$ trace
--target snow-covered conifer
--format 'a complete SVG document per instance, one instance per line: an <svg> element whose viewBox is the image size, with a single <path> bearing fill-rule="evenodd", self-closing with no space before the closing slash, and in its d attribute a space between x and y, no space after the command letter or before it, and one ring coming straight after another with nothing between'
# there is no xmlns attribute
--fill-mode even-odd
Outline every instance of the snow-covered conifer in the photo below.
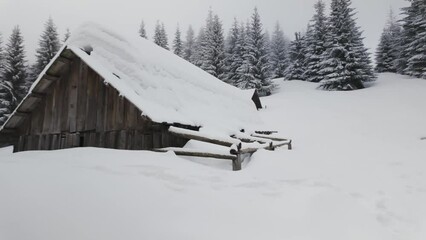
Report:
<svg viewBox="0 0 426 240"><path fill-rule="evenodd" d="M277 22L273 33L270 45L270 58L271 78L280 78L284 77L284 73L288 65L288 50L287 41L281 28L278 22Z"/></svg>
<svg viewBox="0 0 426 240"><path fill-rule="evenodd" d="M397 72L397 62L399 54L399 45L401 34L401 28L393 13L392 9L389 15L389 19L382 33L378 47L376 51L376 66L375 70L378 72Z"/></svg>
<svg viewBox="0 0 426 240"><path fill-rule="evenodd" d="M11 102L10 109L12 111L16 108L17 104L21 101L27 92L27 83L26 85L27 77L27 63L25 57L25 53L22 34L21 34L19 26L16 26L13 30L8 43L6 47L5 56L5 60L4 81L11 90L12 94L16 100Z"/></svg>
<svg viewBox="0 0 426 240"><path fill-rule="evenodd" d="M198 53L200 68L214 76L224 81L225 75L224 76L225 71L225 47L223 30L221 21L217 15L213 15L212 9L211 11L210 9L207 19L204 33L204 37L199 39Z"/></svg>
<svg viewBox="0 0 426 240"><path fill-rule="evenodd" d="M244 74L246 75L245 79L246 79L250 82L249 86L254 84L260 95L271 95L272 85L268 75L269 73L268 47L265 39L265 35L257 8L255 8L251 18L250 24L249 28L246 33L247 37L246 50L244 58L245 58Z"/></svg>
<svg viewBox="0 0 426 240"><path fill-rule="evenodd" d="M195 40L194 45L194 50L190 58L190 62L199 67L201 67L201 66L203 63L204 54L203 53L205 49L205 45L207 44L205 38L206 38L205 29L204 27L201 27Z"/></svg>
<svg viewBox="0 0 426 240"><path fill-rule="evenodd" d="M240 26L236 18L234 21L227 38L226 45L226 81L234 86L241 77L237 69L243 64L244 56L244 51L243 47L244 43L244 25Z"/></svg>
<svg viewBox="0 0 426 240"><path fill-rule="evenodd" d="M173 52L177 55L181 57L183 56L183 45L181 37L181 33L179 27L180 26L177 26L175 34L175 37L173 41Z"/></svg>
<svg viewBox="0 0 426 240"><path fill-rule="evenodd" d="M43 70L60 49L60 42L58 33L55 25L52 18L49 18L45 24L45 28L43 32L40 37L39 45L36 51L36 62L31 68L28 84L32 84L36 80L38 76Z"/></svg>
<svg viewBox="0 0 426 240"><path fill-rule="evenodd" d="M71 33L69 29L70 28L67 28L65 33L64 36L63 40L61 41L64 43L68 40L71 35Z"/></svg>
<svg viewBox="0 0 426 240"><path fill-rule="evenodd" d="M147 35L145 27L145 24L143 20L142 19L139 29L138 33L139 31L139 36L146 39L148 38Z"/></svg>
<svg viewBox="0 0 426 240"><path fill-rule="evenodd" d="M6 81L4 78L4 59L3 44L2 39L0 34L0 126L3 125L9 116L12 110L11 108L12 104L17 100L14 97L12 84L10 81Z"/></svg>
<svg viewBox="0 0 426 240"><path fill-rule="evenodd" d="M155 44L167 50L169 50L168 43L168 39L167 34L165 30L164 24L157 21L156 25L153 39Z"/></svg>
<svg viewBox="0 0 426 240"><path fill-rule="evenodd" d="M305 63L305 42L304 44L305 39L300 32L299 33L295 33L295 40L294 40L290 43L289 56L289 61L290 63L288 67L285 72L285 78L288 80L306 80L305 77L306 68Z"/></svg>
<svg viewBox="0 0 426 240"><path fill-rule="evenodd" d="M371 61L366 48L364 47L360 29L356 24L354 16L354 9L350 7L352 0L332 0L331 5L331 12L328 20L327 49L324 54L320 74L324 76L324 80L321 81L320 87L327 90L352 90L364 88L363 82L374 81L375 76L371 66Z"/></svg>
<svg viewBox="0 0 426 240"><path fill-rule="evenodd" d="M183 44L183 58L191 62L192 56L194 52L195 42L195 38L194 31L192 27L193 26L189 26L186 34L186 38L184 43Z"/></svg>
<svg viewBox="0 0 426 240"><path fill-rule="evenodd" d="M406 16L403 20L404 35L405 43L403 51L403 57L405 57L406 67L403 72L407 74L415 77L419 77L426 78L426 0L412 0L410 6L404 9L404 13Z"/></svg>
<svg viewBox="0 0 426 240"><path fill-rule="evenodd" d="M310 23L310 26L305 37L306 53L306 60L305 64L306 68L303 78L311 82L320 82L323 78L322 74L320 74L322 58L326 48L327 22L327 18L325 14L325 4L320 0L315 4L315 14L313 18Z"/></svg>

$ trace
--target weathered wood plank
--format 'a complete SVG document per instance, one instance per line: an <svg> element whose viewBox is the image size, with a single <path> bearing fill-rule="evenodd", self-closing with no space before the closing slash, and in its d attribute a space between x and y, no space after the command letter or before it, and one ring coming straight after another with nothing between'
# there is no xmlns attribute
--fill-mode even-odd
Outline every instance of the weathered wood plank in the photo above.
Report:
<svg viewBox="0 0 426 240"><path fill-rule="evenodd" d="M86 116L87 111L86 110L88 98L87 88L88 66L82 61L80 61L79 70L78 89L77 110L76 121L77 127L77 131L81 132L85 130L86 122L87 114Z"/></svg>
<svg viewBox="0 0 426 240"><path fill-rule="evenodd" d="M185 129L174 127L169 127L169 132L176 136L183 138L190 139L191 139L204 142L211 143L218 145L229 147L235 144L239 144L239 141L228 140L222 139L213 138L206 134L201 133L196 131Z"/></svg>
<svg viewBox="0 0 426 240"><path fill-rule="evenodd" d="M103 80L97 77L97 79L96 83L98 91L97 99L97 103L96 122L96 131L99 132L104 131L105 127L104 128L106 119L105 121L106 113L105 115L106 104L105 99L106 101L105 92L105 85L103 82Z"/></svg>
<svg viewBox="0 0 426 240"><path fill-rule="evenodd" d="M88 69L87 80L87 91L86 116L86 121L85 130L88 131L94 130L96 129L97 117L97 103L98 91L97 86L98 86L96 77L96 73L90 69Z"/></svg>
<svg viewBox="0 0 426 240"><path fill-rule="evenodd" d="M200 151L196 150L180 148L164 148L162 149L154 149L154 151L160 152L164 152L173 151L176 155L181 156L199 157L212 158L230 160L235 160L238 158L234 155L220 154L216 153Z"/></svg>
<svg viewBox="0 0 426 240"><path fill-rule="evenodd" d="M78 60L80 61L75 61L71 68L72 70L70 75L70 79L69 100L69 110L68 114L69 124L69 132L73 133L77 131L77 112L78 96L78 92L80 73L80 62L82 61Z"/></svg>
<svg viewBox="0 0 426 240"><path fill-rule="evenodd" d="M121 132L120 130L116 136L117 140L117 146L115 146L119 149L126 149L127 132L126 130L121 130Z"/></svg>

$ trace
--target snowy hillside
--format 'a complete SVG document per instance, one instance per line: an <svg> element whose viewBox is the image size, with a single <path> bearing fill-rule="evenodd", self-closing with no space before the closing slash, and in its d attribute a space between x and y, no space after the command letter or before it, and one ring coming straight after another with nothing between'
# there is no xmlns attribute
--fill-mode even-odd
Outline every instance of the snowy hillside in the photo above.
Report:
<svg viewBox="0 0 426 240"><path fill-rule="evenodd" d="M217 160L183 159L170 153L163 154L139 151L134 152L88 148L59 151L11 153L11 148L0 149L0 240L115 239L216 239L357 240L397 240L424 240L426 232L426 140L421 140L426 134L426 81L382 73L372 87L363 90L348 92L331 92L315 90L316 84L298 81L288 82L277 81L279 88L272 96L262 99L267 108L261 111L261 116L269 127L294 140L294 150L258 151L240 172L232 172L230 162Z"/></svg>

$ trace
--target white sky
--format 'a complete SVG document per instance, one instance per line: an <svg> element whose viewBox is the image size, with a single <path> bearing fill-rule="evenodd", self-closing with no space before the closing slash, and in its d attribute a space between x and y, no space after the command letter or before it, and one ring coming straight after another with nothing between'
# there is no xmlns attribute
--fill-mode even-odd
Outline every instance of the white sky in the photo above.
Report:
<svg viewBox="0 0 426 240"><path fill-rule="evenodd" d="M27 54L30 61L34 59L35 50L45 22L50 15L54 20L62 37L67 27L72 30L85 21L94 21L126 33L137 33L141 19L145 21L147 33L151 36L157 19L165 22L170 42L178 22L185 34L188 25L192 24L196 32L204 22L210 5L214 12L218 14L223 22L227 32L235 16L240 20L245 20L249 18L255 6L258 7L264 26L271 31L276 21L279 21L287 36L293 38L293 32L304 30L313 13L313 6L316 0L157 0L153 1L143 0L121 0L117 1L107 0L0 0L0 32L2 36L4 45L7 40L14 25L19 24L24 35ZM357 12L358 23L364 31L365 43L367 47L374 50L377 44L391 6L398 13L400 8L407 5L407 0L352 0ZM323 0L329 5L330 0Z"/></svg>

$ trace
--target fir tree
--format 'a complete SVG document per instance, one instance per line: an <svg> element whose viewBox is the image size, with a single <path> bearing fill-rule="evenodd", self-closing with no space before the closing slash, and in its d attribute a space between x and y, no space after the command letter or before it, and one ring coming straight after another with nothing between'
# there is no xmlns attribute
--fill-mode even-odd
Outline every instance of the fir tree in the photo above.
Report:
<svg viewBox="0 0 426 240"><path fill-rule="evenodd" d="M169 50L168 43L168 38L165 29L164 24L160 24L160 23L161 22L157 21L154 34L154 43L163 48L167 50Z"/></svg>
<svg viewBox="0 0 426 240"><path fill-rule="evenodd" d="M190 59L190 62L199 67L203 64L203 60L204 54L203 54L207 44L205 39L206 39L205 29L204 27L200 28L200 29L194 44L194 50Z"/></svg>
<svg viewBox="0 0 426 240"><path fill-rule="evenodd" d="M408 75L421 78L426 78L426 0L412 0L410 6L406 8L405 13L408 16L404 19L404 23L403 25L404 29L406 42L404 52L407 58L406 61L406 67L404 71Z"/></svg>
<svg viewBox="0 0 426 240"><path fill-rule="evenodd" d="M285 38L284 34L278 22L277 22L273 33L270 45L270 58L271 78L280 78L284 77L284 73L288 65L288 49L287 42Z"/></svg>
<svg viewBox="0 0 426 240"><path fill-rule="evenodd" d="M14 96L12 83L10 81L6 81L4 78L4 57L3 44L2 39L0 34L0 126L2 126L5 122L9 116L12 111L12 105L16 102L16 98Z"/></svg>
<svg viewBox="0 0 426 240"><path fill-rule="evenodd" d="M380 41L376 53L376 66L375 70L378 72L397 72L397 62L399 54L399 42L401 35L401 28L396 19L391 9L388 22L385 27L381 36Z"/></svg>
<svg viewBox="0 0 426 240"><path fill-rule="evenodd" d="M67 28L65 33L64 36L63 40L62 40L64 44L67 40L68 40L71 35L71 33L69 29L70 28Z"/></svg>
<svg viewBox="0 0 426 240"><path fill-rule="evenodd" d="M184 45L183 56L187 61L192 62L193 57L195 50L196 43L194 31L191 25L188 28L186 35L185 41L183 45Z"/></svg>
<svg viewBox="0 0 426 240"><path fill-rule="evenodd" d="M177 26L175 34L175 37L173 41L173 50L175 54L181 57L183 56L183 44L181 38L181 33L179 27L180 26Z"/></svg>
<svg viewBox="0 0 426 240"><path fill-rule="evenodd" d="M244 74L249 74L253 76L248 78L247 79L253 78L254 84L260 95L264 96L271 94L272 84L268 76L269 70L268 50L262 25L259 14L257 8L255 8L251 19L250 26L247 32L247 40L245 58L247 66L245 70L248 71Z"/></svg>
<svg viewBox="0 0 426 240"><path fill-rule="evenodd" d="M58 33L55 25L52 18L49 18L45 25L45 29L42 34L39 41L39 46L36 51L36 63L32 66L28 84L32 84L36 80L38 76L43 70L60 49L60 42Z"/></svg>
<svg viewBox="0 0 426 240"><path fill-rule="evenodd" d="M306 69L305 64L305 47L304 42L305 40L301 33L295 33L295 40L291 42L290 47L289 54L289 58L290 64L288 67L285 72L285 78L288 80L305 80L305 73Z"/></svg>
<svg viewBox="0 0 426 240"><path fill-rule="evenodd" d="M354 17L354 9L350 7L352 0L332 0L331 5L331 13L328 22L327 49L323 56L323 61L321 65L322 69L319 73L324 76L320 87L327 90L352 90L364 88L363 82L373 81L375 78L371 65L371 61L368 53L362 42L361 32L357 26Z"/></svg>
<svg viewBox="0 0 426 240"><path fill-rule="evenodd" d="M259 82L254 76L252 69L251 51L252 51L251 43L249 39L250 38L249 34L251 30L250 22L246 22L245 30L244 27L240 29L241 36L243 59L242 65L237 69L237 71L239 78L234 81L234 85L241 89L256 89L260 88Z"/></svg>
<svg viewBox="0 0 426 240"><path fill-rule="evenodd" d="M186 34L186 38L184 43L183 46L183 58L188 61L191 62L193 61L191 60L194 52L195 42L194 30L193 30L192 26L189 26Z"/></svg>
<svg viewBox="0 0 426 240"><path fill-rule="evenodd" d="M327 18L325 14L325 4L320 0L315 4L315 9L316 13L310 23L306 36L305 40L306 46L306 70L303 78L311 82L320 82L323 78L322 74L320 74L322 58L324 53L326 50L326 45L325 47L327 32Z"/></svg>
<svg viewBox="0 0 426 240"><path fill-rule="evenodd" d="M238 72L238 68L243 64L244 56L244 33L245 35L244 29L244 25L239 26L237 19L234 19L234 22L227 38L226 45L226 81L231 84L235 85L241 77L240 73Z"/></svg>
<svg viewBox="0 0 426 240"><path fill-rule="evenodd" d="M201 44L201 64L201 68L212 75L222 80L224 80L225 67L224 63L225 59L224 38L222 24L217 14L213 16L211 9L210 11L206 23L204 43Z"/></svg>
<svg viewBox="0 0 426 240"><path fill-rule="evenodd" d="M139 32L139 36L143 38L148 39L145 28L145 24L143 20L142 20L140 25Z"/></svg>
<svg viewBox="0 0 426 240"><path fill-rule="evenodd" d="M13 30L8 43L6 47L5 58L5 68L3 81L5 82L8 88L10 88L11 94L15 100L10 102L10 113L15 109L19 102L23 99L27 92L27 86L26 82L27 78L27 74L26 70L27 66L25 58L25 53L24 49L23 38L21 34L19 26L16 26Z"/></svg>

